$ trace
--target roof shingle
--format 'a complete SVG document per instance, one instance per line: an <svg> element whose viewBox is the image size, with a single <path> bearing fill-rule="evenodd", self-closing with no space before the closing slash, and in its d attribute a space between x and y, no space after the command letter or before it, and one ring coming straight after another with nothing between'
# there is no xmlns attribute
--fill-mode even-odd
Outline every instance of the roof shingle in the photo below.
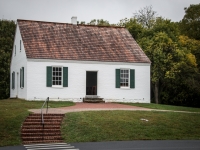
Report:
<svg viewBox="0 0 200 150"><path fill-rule="evenodd" d="M127 29L119 27L105 27L99 26L79 25L75 25L63 23L44 22L40 21L21 20L17 20L22 38L24 45L27 58L38 59L48 59L71 60L96 61L117 62L129 62L146 63L150 63L149 59L142 50L130 34Z"/></svg>

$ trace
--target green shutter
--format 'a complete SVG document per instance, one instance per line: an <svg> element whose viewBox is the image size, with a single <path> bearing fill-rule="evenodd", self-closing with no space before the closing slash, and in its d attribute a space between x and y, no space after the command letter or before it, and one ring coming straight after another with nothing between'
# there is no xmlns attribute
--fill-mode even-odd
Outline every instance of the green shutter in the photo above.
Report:
<svg viewBox="0 0 200 150"><path fill-rule="evenodd" d="M21 87L21 79L22 73L22 69L20 67L20 89Z"/></svg>
<svg viewBox="0 0 200 150"><path fill-rule="evenodd" d="M63 67L63 87L68 87L68 67Z"/></svg>
<svg viewBox="0 0 200 150"><path fill-rule="evenodd" d="M47 66L46 73L46 86L48 87L52 87L52 67L51 66Z"/></svg>
<svg viewBox="0 0 200 150"><path fill-rule="evenodd" d="M24 89L24 67L22 67L22 86Z"/></svg>
<svg viewBox="0 0 200 150"><path fill-rule="evenodd" d="M130 88L135 88L135 71L136 70L132 69L130 71Z"/></svg>
<svg viewBox="0 0 200 150"><path fill-rule="evenodd" d="M120 88L120 69L116 69L116 88Z"/></svg>
<svg viewBox="0 0 200 150"><path fill-rule="evenodd" d="M15 73L13 71L12 76L12 89L16 88L15 87L15 84L14 86L15 82L14 80L15 78Z"/></svg>

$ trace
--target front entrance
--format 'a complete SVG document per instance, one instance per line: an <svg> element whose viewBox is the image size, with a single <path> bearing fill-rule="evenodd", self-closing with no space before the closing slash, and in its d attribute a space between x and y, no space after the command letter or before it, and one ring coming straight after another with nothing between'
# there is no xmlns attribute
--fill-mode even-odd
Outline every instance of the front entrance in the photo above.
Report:
<svg viewBox="0 0 200 150"><path fill-rule="evenodd" d="M86 71L86 95L97 95L97 72L91 71Z"/></svg>

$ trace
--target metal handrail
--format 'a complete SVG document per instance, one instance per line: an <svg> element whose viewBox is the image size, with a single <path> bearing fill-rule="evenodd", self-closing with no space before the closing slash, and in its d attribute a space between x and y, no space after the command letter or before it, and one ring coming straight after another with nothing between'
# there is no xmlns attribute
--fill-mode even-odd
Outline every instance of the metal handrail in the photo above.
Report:
<svg viewBox="0 0 200 150"><path fill-rule="evenodd" d="M44 126L44 121L43 112L43 108L46 103L47 103L46 115L48 111L48 104L49 98L48 96L41 108L41 122Z"/></svg>

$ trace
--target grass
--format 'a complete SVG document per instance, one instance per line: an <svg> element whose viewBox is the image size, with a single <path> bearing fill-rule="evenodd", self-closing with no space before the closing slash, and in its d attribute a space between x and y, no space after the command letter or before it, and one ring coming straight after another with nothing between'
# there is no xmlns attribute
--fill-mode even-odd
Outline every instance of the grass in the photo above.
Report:
<svg viewBox="0 0 200 150"><path fill-rule="evenodd" d="M182 113L166 112L126 111L101 111L97 112L83 112L67 113L63 122L62 127L62 134L66 142L110 141L133 140L157 140L155 139L163 140L167 139L171 140L176 139L200 139L200 113ZM43 101L28 101L17 99L7 99L5 100L0 100L0 146L17 145L21 145L20 132L21 126L23 122L28 115L29 114L28 109L41 108ZM132 104L135 105L149 108L162 109L173 110L199 112L199 108L193 108L172 106L151 104ZM50 101L49 104L50 108L75 105L71 102L54 102ZM143 118L149 120L147 121L140 120Z"/></svg>
<svg viewBox="0 0 200 150"><path fill-rule="evenodd" d="M132 111L100 111L98 112L85 112L67 113L62 125L62 135L66 142L76 142L109 141L136 140L191 140L193 139L200 140L200 113L186 113L164 112L160 112ZM140 120L142 119L146 119L149 121Z"/></svg>
<svg viewBox="0 0 200 150"><path fill-rule="evenodd" d="M120 103L123 104L135 106L147 108L154 109L169 110L177 111L181 111L196 112L200 112L200 108L187 107L179 106L166 105L162 104L148 103Z"/></svg>
<svg viewBox="0 0 200 150"><path fill-rule="evenodd" d="M3 100L0 100L0 146L16 145L20 145L21 144L20 133L21 126L23 122L28 115L29 114L28 109L41 108L41 107L44 102L45 101L28 101L17 99L7 99ZM49 104L49 106L53 108L55 107L70 106L75 104L71 102L54 102L50 101Z"/></svg>

